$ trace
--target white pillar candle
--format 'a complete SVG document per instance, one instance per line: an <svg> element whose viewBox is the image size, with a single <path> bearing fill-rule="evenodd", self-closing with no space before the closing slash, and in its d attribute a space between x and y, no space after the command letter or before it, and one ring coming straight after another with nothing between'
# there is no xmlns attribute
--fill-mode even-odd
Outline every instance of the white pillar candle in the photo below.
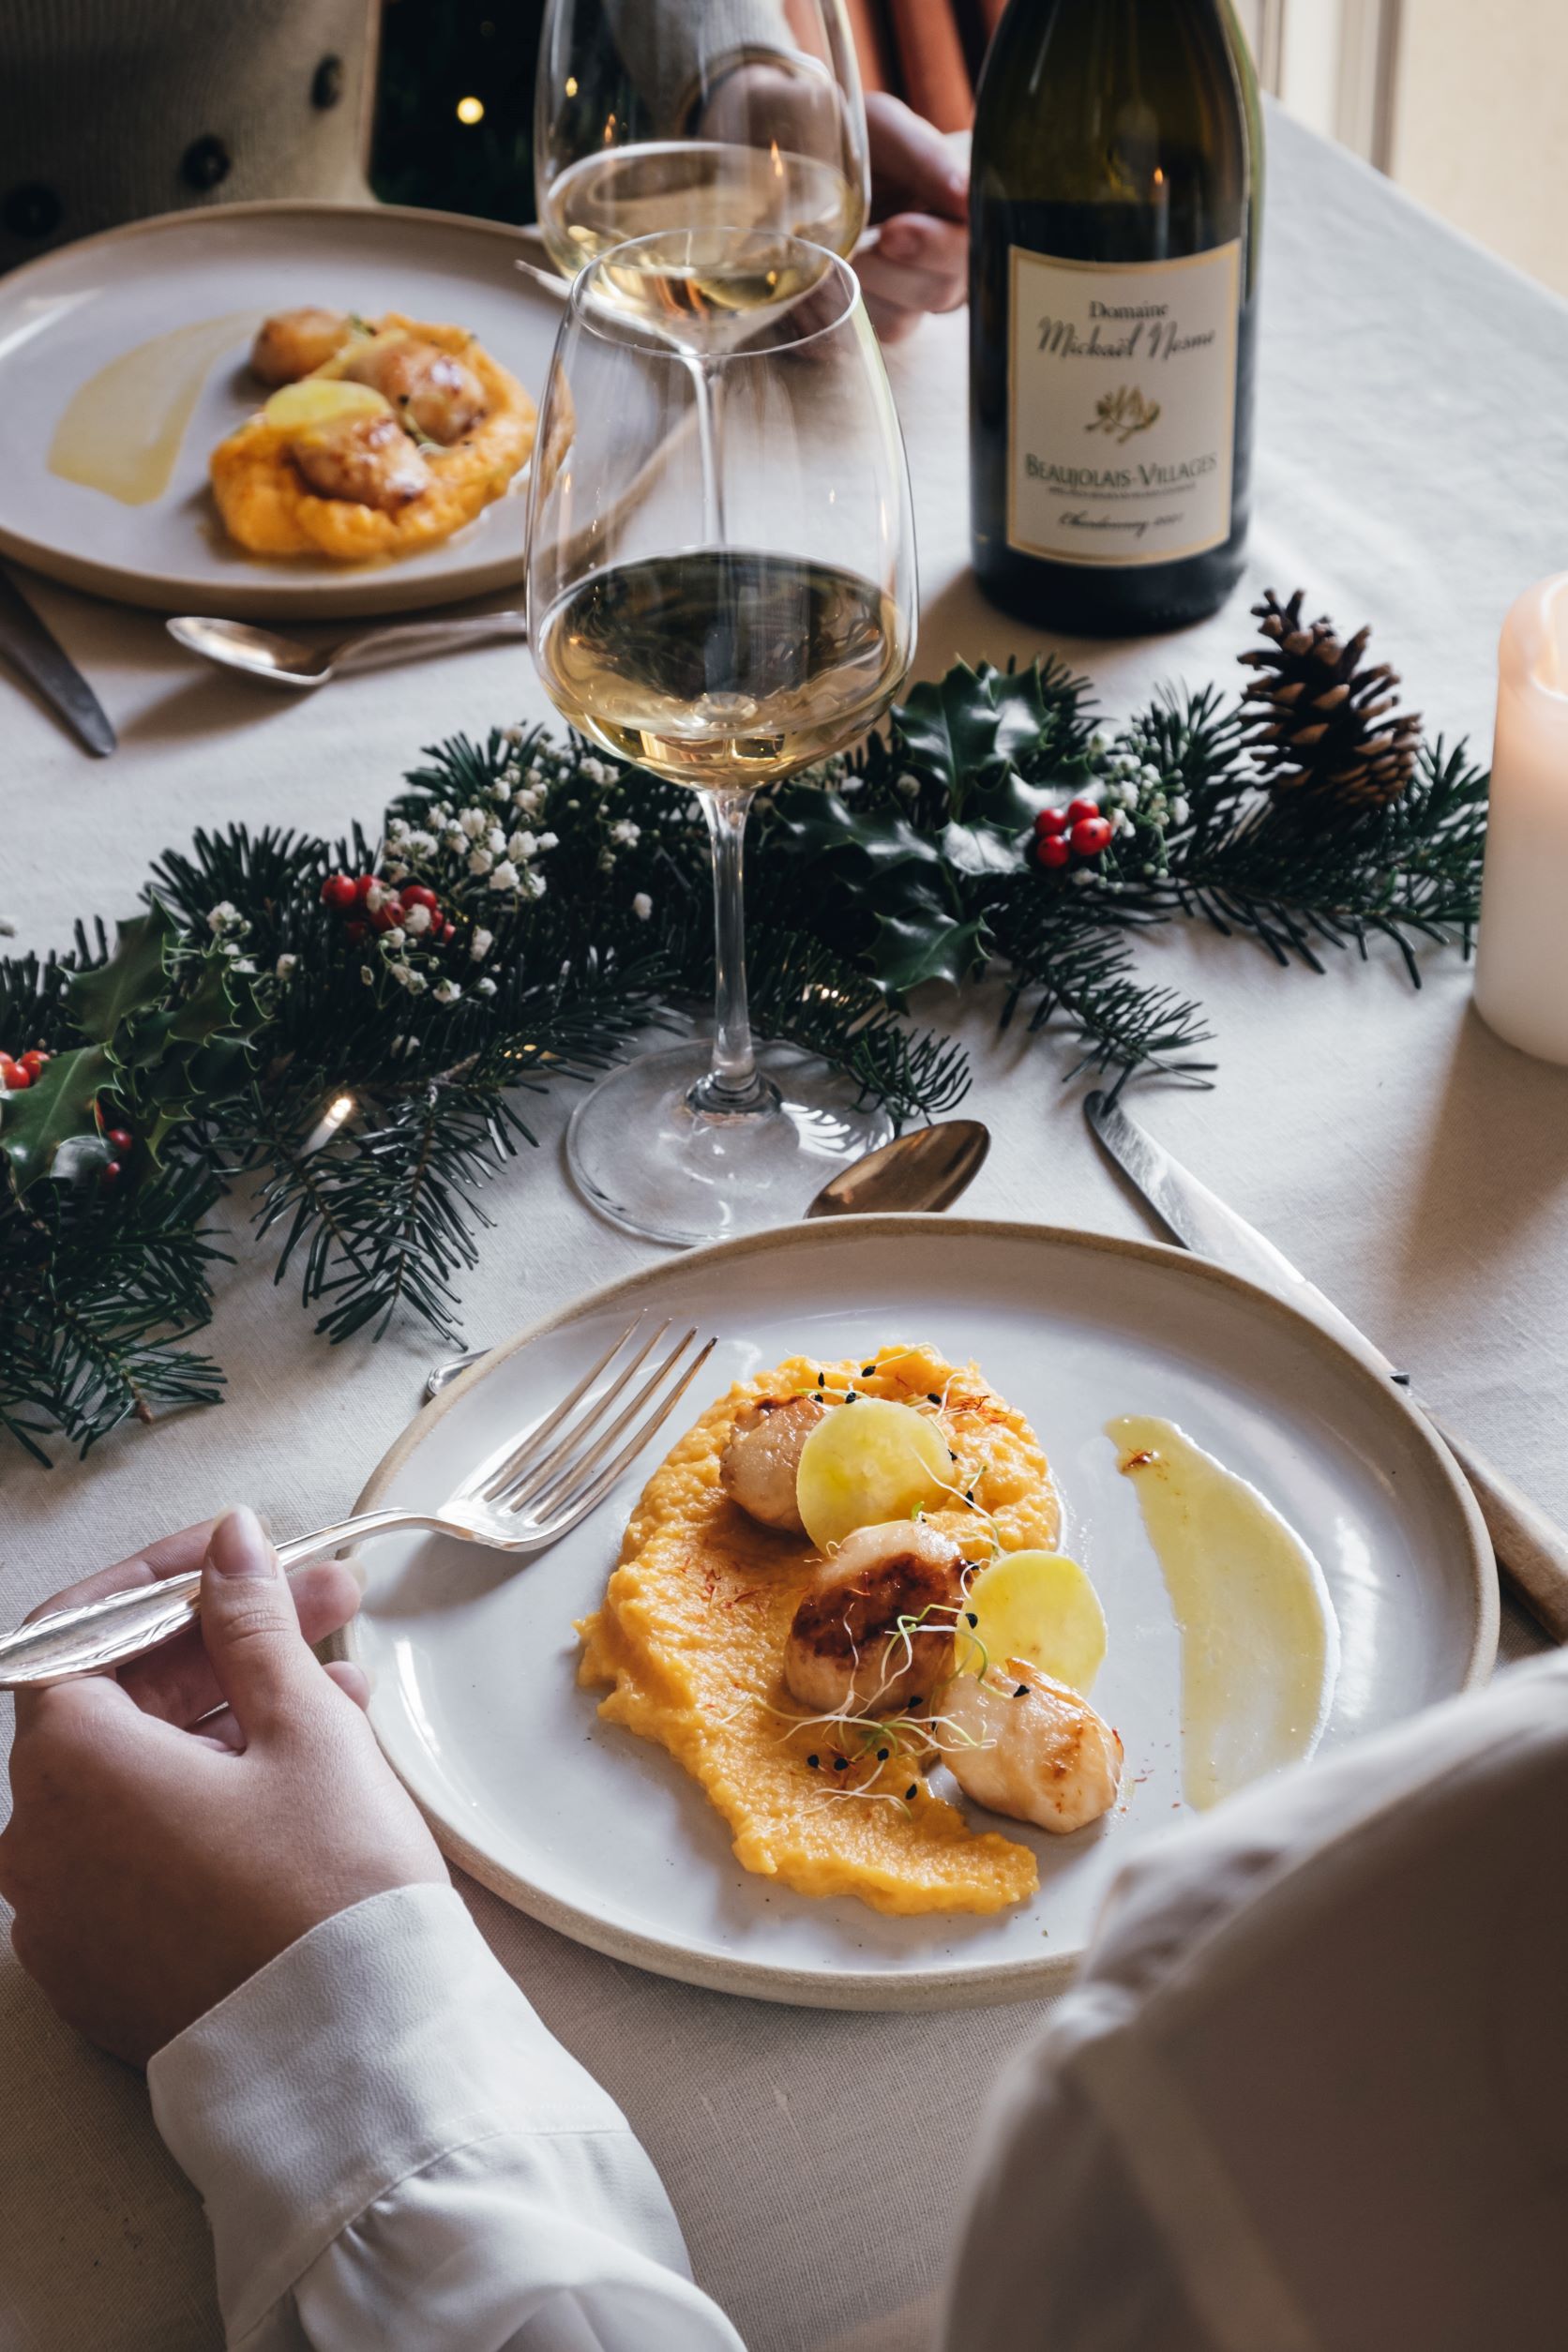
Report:
<svg viewBox="0 0 1568 2352"><path fill-rule="evenodd" d="M1477 1010L1499 1036L1534 1056L1568 1064L1568 572L1533 585L1512 608L1502 630L1492 778L1474 990Z"/></svg>

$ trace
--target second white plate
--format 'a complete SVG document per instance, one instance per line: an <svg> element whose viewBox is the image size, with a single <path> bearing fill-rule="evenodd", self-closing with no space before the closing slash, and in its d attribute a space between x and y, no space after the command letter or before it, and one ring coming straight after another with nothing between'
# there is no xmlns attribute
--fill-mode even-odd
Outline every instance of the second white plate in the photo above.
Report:
<svg viewBox="0 0 1568 2352"><path fill-rule="evenodd" d="M1343 1658L1323 1745L1333 1748L1487 1676L1496 1646L1498 1600L1490 1550L1470 1494L1425 1421L1368 1365L1268 1294L1183 1253L1059 1229L929 1216L807 1224L697 1252L598 1292L475 1367L419 1417L371 1478L360 1504L439 1501L478 1458L552 1403L640 1306L718 1332L721 1340L700 1384L609 1503L535 1564L428 1537L391 1538L365 1549L370 1589L347 1647L377 1674L371 1721L449 1856L520 1907L596 1948L693 1983L779 2000L832 2007L929 2007L1021 1998L1062 1983L1080 1952L1109 1876L1130 1838L1158 1833L1183 1817L1178 1638L1159 1568L1104 1424L1126 1411L1166 1416L1262 1491L1322 1562L1339 1621ZM1067 1505L1063 1546L1087 1562L1106 1605L1110 1648L1093 1696L1126 1741L1123 1803L1100 1825L1065 1840L972 1813L1035 1849L1043 1881L1036 1898L998 1918L882 1918L852 1899L814 1902L740 1868L718 1814L666 1753L597 1718L597 1695L577 1686L574 1621L598 1606L631 1500L668 1444L727 1385L798 1351L837 1358L897 1340L932 1340L953 1361L973 1356L995 1386L1032 1419Z"/></svg>
<svg viewBox="0 0 1568 2352"><path fill-rule="evenodd" d="M506 225L401 208L289 203L242 204L161 217L67 246L0 279L0 410L5 414L8 463L0 479L0 551L79 589L156 610L284 620L418 610L520 582L525 560L525 468L505 495L446 542L401 562L349 567L304 557L268 562L234 546L224 534L206 487L209 452L264 397L243 364L256 325L270 310L315 305L375 315L387 310L470 328L539 401L562 303L515 264L520 256L538 262L541 249ZM139 346L212 322L217 350L198 354L194 399L166 490L146 504L132 505L50 472L50 452L66 406L83 383ZM188 360L169 357L169 398L176 398ZM156 400L146 414L149 431L164 413Z"/></svg>

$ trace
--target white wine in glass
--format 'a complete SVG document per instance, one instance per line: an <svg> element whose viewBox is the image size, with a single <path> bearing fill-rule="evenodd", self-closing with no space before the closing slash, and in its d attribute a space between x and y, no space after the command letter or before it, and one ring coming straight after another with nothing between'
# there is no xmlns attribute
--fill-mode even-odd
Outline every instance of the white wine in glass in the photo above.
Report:
<svg viewBox="0 0 1568 2352"><path fill-rule="evenodd" d="M547 0L535 93L535 187L541 232L556 267L568 278L612 247L668 228L770 230L847 256L865 224L868 189L865 107L843 0Z"/></svg>
<svg viewBox="0 0 1568 2352"><path fill-rule="evenodd" d="M759 789L854 744L886 713L913 656L917 602L907 466L887 380L853 274L825 249L796 247L773 229L670 232L598 257L577 276L540 409L540 445L560 454L535 475L530 504L529 618L535 662L550 698L577 729L624 760L698 792L713 842L716 1008L712 1040L648 1053L604 1078L576 1109L568 1135L568 1164L584 1197L620 1226L669 1242L691 1243L792 1219L834 1170L888 1138L888 1121L843 1075L787 1044L758 1045L751 1036L746 980L743 848L748 806ZM680 344L622 297L616 280L628 275L707 288L688 310ZM748 283L764 261L794 291L749 311L746 339L737 343L726 282ZM701 384L717 378L726 419L716 482L701 431ZM727 521L721 539L710 507L716 499Z"/></svg>

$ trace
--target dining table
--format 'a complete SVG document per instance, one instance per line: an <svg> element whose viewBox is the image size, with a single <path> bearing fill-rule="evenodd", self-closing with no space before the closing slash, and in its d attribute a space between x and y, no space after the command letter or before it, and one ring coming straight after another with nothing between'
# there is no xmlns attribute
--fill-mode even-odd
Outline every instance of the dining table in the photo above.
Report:
<svg viewBox="0 0 1568 2352"><path fill-rule="evenodd" d="M969 572L965 317L930 317L888 356L912 475L922 591L917 674L1060 650L1114 718L1169 680L1238 688L1258 595L1301 589L1347 633L1365 623L1430 731L1488 758L1500 624L1517 593L1568 558L1568 307L1441 224L1357 159L1270 113L1253 525L1244 582L1213 619L1177 635L1118 643L1051 641L986 604ZM1491 1034L1471 1007L1471 969L1455 945L1422 951L1417 988L1388 944L1281 970L1259 943L1189 922L1160 927L1138 943L1142 972L1202 1001L1213 1030L1213 1087L1142 1081L1129 1097L1140 1119L1420 1380L1422 1395L1555 1516L1568 1514L1568 1070L1527 1058ZM1046 2013L1040 2000L933 2013L813 2012L695 1989L578 1946L459 1877L480 1931L550 2027L619 2102L668 2185L698 2276L754 2352L933 2352L975 2116ZM68 944L78 916L133 914L152 860L202 828L264 824L334 835L376 815L428 744L550 714L524 646L507 642L346 677L311 695L282 694L201 665L170 640L159 617L18 575L29 597L95 686L120 735L114 757L91 761L23 686L0 672L0 910L23 949ZM224 1204L233 1263L218 1265L211 1348L228 1374L222 1405L125 1425L79 1460L61 1443L52 1468L0 1452L0 1614L11 1623L58 1588L169 1530L248 1501L281 1537L339 1517L417 1408L440 1340L410 1319L377 1343L325 1344L249 1231L243 1193ZM208 2352L222 2340L201 2203L157 2138L141 2076L91 2049L55 2017L7 1948L0 1968L0 2341L14 2352ZM915 1013L963 1041L993 1147L965 1211L1147 1239L1153 1229L1087 1131L1070 1039L1000 1022L1001 987L923 990ZM596 1220L569 1188L561 1147L573 1095L565 1086L531 1114L538 1140L490 1185L480 1265L459 1286L467 1342L487 1345L663 1253ZM1504 1607L1504 1662L1542 1638L1512 1606Z"/></svg>

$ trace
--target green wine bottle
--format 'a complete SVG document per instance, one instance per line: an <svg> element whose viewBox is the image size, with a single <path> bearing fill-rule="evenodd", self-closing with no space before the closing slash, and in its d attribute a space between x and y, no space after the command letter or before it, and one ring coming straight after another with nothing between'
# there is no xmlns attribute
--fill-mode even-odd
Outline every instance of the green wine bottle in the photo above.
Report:
<svg viewBox="0 0 1568 2352"><path fill-rule="evenodd" d="M1012 0L986 60L977 99L972 167L971 320L972 529L974 568L985 593L1008 611L1069 634L1128 635L1182 626L1213 611L1239 578L1247 529L1258 293L1262 141L1257 79L1229 0Z"/></svg>

